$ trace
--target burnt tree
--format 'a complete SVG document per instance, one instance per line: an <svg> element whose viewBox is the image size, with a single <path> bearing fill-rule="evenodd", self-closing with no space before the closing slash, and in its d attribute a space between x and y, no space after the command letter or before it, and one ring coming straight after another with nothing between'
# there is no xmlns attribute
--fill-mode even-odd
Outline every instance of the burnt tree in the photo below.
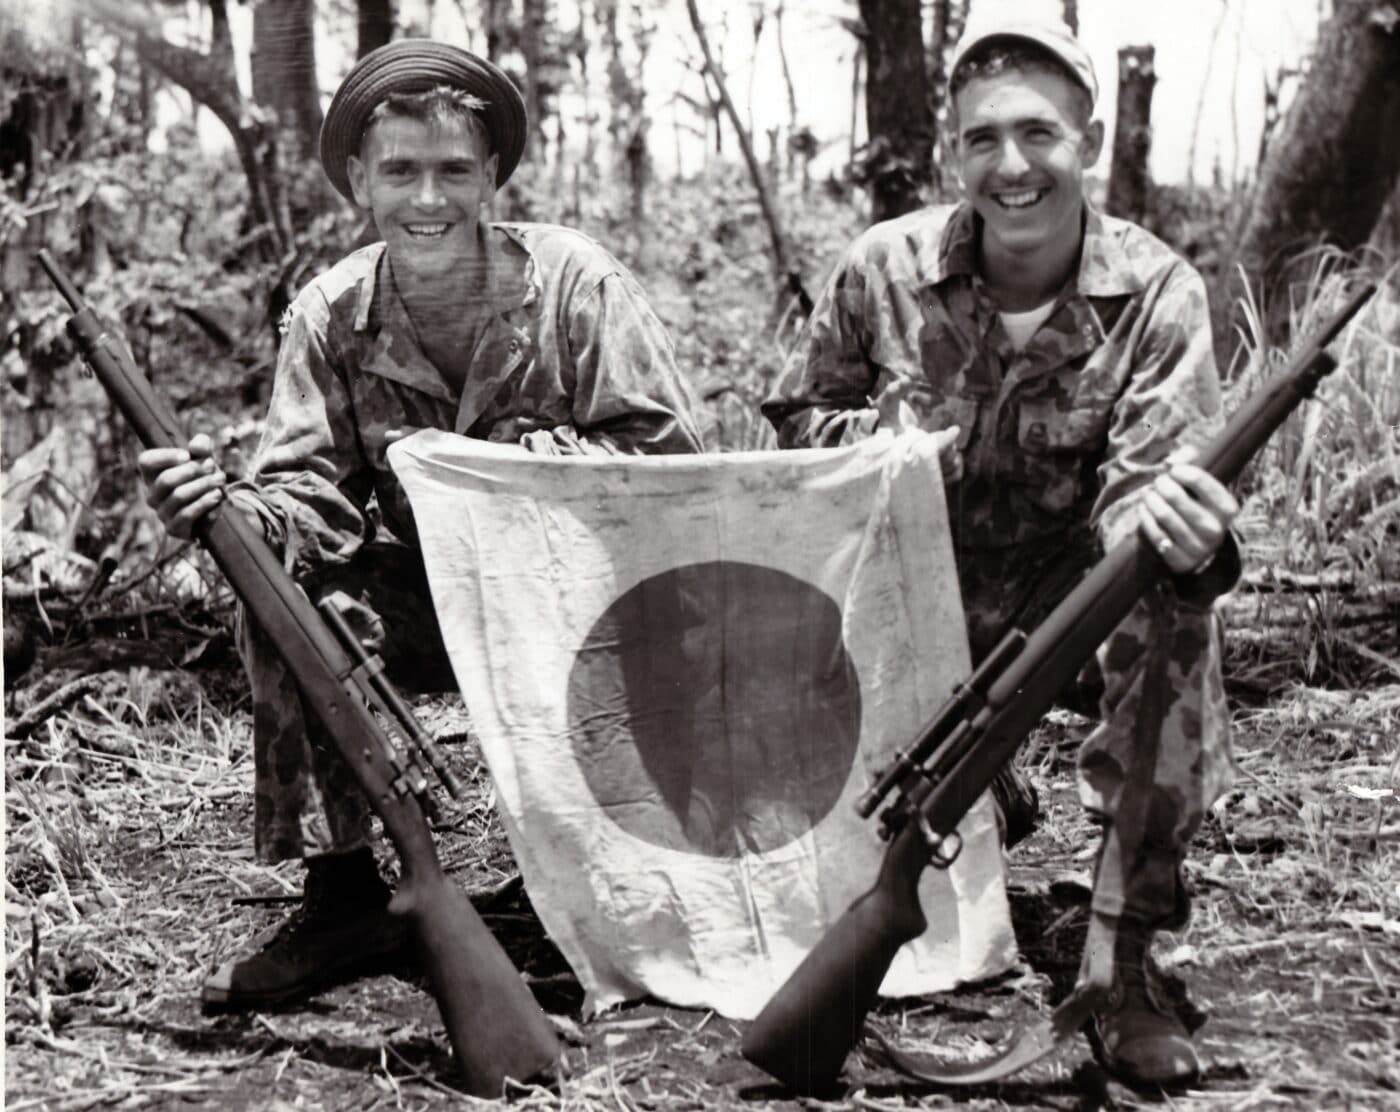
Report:
<svg viewBox="0 0 1400 1112"><path fill-rule="evenodd" d="M1114 215L1141 223L1148 214L1151 183L1148 166L1151 144L1151 103L1155 84L1154 49L1151 45L1123 47L1118 53L1118 79L1117 110L1106 209Z"/></svg>
<svg viewBox="0 0 1400 1112"><path fill-rule="evenodd" d="M923 188L930 183L935 128L924 51L920 0L860 0L860 11L865 30L867 146L860 175L871 191L873 222L890 219L921 207Z"/></svg>
<svg viewBox="0 0 1400 1112"><path fill-rule="evenodd" d="M1337 0L1333 17L1322 27L1310 71L1269 145L1235 256L1255 292L1264 298L1269 341L1281 340L1287 325L1288 292L1292 283L1305 279L1317 260L1299 257L1320 244L1350 251L1367 242L1400 175L1400 26L1400 3L1395 0Z"/></svg>

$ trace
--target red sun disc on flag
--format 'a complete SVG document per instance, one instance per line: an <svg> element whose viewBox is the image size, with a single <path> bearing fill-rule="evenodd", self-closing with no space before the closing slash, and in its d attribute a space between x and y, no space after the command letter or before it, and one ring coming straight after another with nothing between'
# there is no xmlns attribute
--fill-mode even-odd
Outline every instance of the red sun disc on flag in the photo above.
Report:
<svg viewBox="0 0 1400 1112"><path fill-rule="evenodd" d="M609 819L634 836L661 847L714 857L764 853L801 837L825 817L840 798L858 752L861 710L859 678L843 641L841 609L833 599L809 583L778 570L749 563L715 561L674 568L645 579L617 598L593 625L573 664L568 687L568 712L574 753L591 792Z"/></svg>

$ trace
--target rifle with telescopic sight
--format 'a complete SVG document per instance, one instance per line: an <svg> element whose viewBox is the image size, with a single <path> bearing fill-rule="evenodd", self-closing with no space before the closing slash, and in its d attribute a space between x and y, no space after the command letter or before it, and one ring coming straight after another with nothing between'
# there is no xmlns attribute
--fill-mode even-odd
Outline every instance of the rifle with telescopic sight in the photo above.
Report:
<svg viewBox="0 0 1400 1112"><path fill-rule="evenodd" d="M401 860L401 879L389 909L409 924L467 1090L480 1097L500 1097L507 1078L521 1082L550 1073L562 1053L552 1025L503 949L465 895L442 870L426 817L434 808L423 761L432 766L455 799L458 787L419 724L384 676L379 659L367 654L330 601L323 601L320 614L285 569L260 532L241 512L222 503L198 521L194 537L209 551L254 620L270 638L376 811ZM40 250L36 258L74 312L67 327L81 355L146 447L183 447L186 440L174 416L134 364L124 344L103 325L47 251Z"/></svg>
<svg viewBox="0 0 1400 1112"><path fill-rule="evenodd" d="M889 844L873 887L852 904L768 1002L742 1041L744 1056L799 1093L821 1093L832 1089L849 1052L860 1039L878 990L899 948L923 934L927 924L917 894L925 867L948 868L961 850L957 825L1092 654L1154 584L1171 573L1160 556L1137 532L1108 552L1031 634L1012 629L966 682L959 685L909 749L898 754L858 802L858 812L867 819L896 788L900 795L882 814L881 835ZM1233 482L1277 428L1338 364L1325 349L1376 290L1365 284L1301 344L1284 369L1238 411L1193 462L1224 483ZM1087 962L1078 987L1046 1021L1021 1033L984 1061L915 1071L891 1048L886 1048L897 1065L921 1078L943 1084L985 1083L1003 1077L1049 1053L1082 1026L1102 998L1101 962L1088 985Z"/></svg>

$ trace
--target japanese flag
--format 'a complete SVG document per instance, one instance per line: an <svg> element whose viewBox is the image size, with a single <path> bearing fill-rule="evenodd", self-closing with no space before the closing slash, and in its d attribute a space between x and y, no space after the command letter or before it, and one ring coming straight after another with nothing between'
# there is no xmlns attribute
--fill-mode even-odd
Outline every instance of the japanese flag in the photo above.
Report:
<svg viewBox="0 0 1400 1112"><path fill-rule="evenodd" d="M876 822L859 819L853 803L898 747L907 746L969 668L965 631L948 533L935 435L913 432L834 449L659 457L554 457L426 430L392 446L389 457L410 498L447 650L497 790L502 817L533 907L586 989L588 1011L645 995L742 1019L754 1017L821 935L873 881L883 852ZM951 870L928 869L920 892L930 929L900 953L882 989L889 995L923 994L999 973L1015 959L994 812L984 797L961 824L964 848Z"/></svg>

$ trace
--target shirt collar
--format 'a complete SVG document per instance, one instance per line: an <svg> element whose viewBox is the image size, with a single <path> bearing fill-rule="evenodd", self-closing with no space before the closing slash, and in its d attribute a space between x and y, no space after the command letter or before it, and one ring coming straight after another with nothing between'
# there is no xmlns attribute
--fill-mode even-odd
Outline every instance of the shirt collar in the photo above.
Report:
<svg viewBox="0 0 1400 1112"><path fill-rule="evenodd" d="M1143 278L1134 268L1122 244L1122 222L1108 220L1093 206L1086 202L1084 235L1076 281L1076 291L1087 297L1106 297L1127 296L1141 291L1145 285ZM970 203L964 201L956 206L943 228L940 236L920 244L921 268L933 285L953 276L973 277L976 273L977 239L980 229L980 221Z"/></svg>
<svg viewBox="0 0 1400 1112"><path fill-rule="evenodd" d="M369 268L359 282L355 306L354 331L365 332L380 327L384 321L386 308L397 296L387 262L386 245L381 242L373 245L369 254ZM499 232L524 255L524 282L519 292L514 294L508 289L498 294L494 309L501 316L517 309L524 309L537 301L542 293L539 267L522 228L516 225L482 223L483 232L488 235L494 230Z"/></svg>

